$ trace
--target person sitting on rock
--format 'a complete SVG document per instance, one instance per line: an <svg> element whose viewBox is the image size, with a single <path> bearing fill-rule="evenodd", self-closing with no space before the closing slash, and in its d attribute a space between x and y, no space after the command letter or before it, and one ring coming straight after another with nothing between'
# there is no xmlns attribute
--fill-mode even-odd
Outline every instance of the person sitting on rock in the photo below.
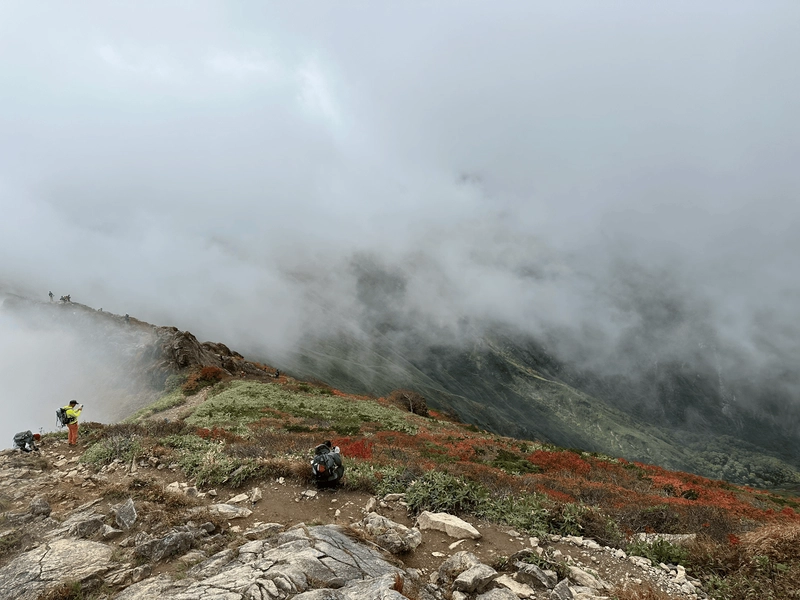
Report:
<svg viewBox="0 0 800 600"><path fill-rule="evenodd" d="M27 453L33 451L37 451L40 449L36 446L35 442L39 441L41 437L39 433L33 433L29 430L15 434L13 440L14 448Z"/></svg>

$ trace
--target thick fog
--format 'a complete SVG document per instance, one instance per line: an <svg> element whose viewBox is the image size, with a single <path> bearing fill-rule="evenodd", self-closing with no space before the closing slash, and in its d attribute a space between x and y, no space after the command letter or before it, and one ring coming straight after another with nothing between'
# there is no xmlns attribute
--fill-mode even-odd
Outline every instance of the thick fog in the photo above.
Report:
<svg viewBox="0 0 800 600"><path fill-rule="evenodd" d="M100 309L182 329L278 360L309 334L358 329L375 311L401 314L415 335L435 331L437 340L458 343L464 324L504 323L549 339L563 354L605 369L628 369L636 361L688 356L705 342L719 347L721 369L747 363L755 375L797 365L800 315L800 116L800 6L795 2L466 2L359 3L165 2L3 3L0 15L0 287L46 301L48 290ZM79 365L64 367L52 333L25 331L8 316L0 322L0 403L16 417L0 427L0 444L17 430L32 428L68 396L97 394L91 375L74 382ZM376 295L365 272L397 284Z"/></svg>

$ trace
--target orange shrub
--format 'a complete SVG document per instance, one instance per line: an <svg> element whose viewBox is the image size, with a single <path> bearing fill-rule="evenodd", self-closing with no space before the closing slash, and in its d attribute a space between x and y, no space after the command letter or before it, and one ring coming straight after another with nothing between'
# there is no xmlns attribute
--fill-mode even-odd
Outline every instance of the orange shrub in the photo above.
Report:
<svg viewBox="0 0 800 600"><path fill-rule="evenodd" d="M343 438L336 440L332 440L333 446L339 446L341 452L343 456L351 458L370 459L373 457L373 450L374 442L364 439L353 440L350 438Z"/></svg>
<svg viewBox="0 0 800 600"><path fill-rule="evenodd" d="M564 471L583 476L588 474L591 470L591 465L586 461L575 453L567 451L559 452L551 452L542 450L538 450L528 456L527 460L543 469L545 471Z"/></svg>

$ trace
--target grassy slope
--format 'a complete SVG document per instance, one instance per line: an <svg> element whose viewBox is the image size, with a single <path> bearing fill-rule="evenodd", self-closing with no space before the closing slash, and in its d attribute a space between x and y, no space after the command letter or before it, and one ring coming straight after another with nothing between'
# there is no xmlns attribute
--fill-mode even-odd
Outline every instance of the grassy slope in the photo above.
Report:
<svg viewBox="0 0 800 600"><path fill-rule="evenodd" d="M800 589L800 557L791 541L800 535L800 500L644 464L495 435L442 417L435 412L430 419L404 412L381 399L348 396L330 388L282 378L278 383L224 382L216 385L185 422L165 423L156 413L139 415L136 423L94 429L88 436L97 442L84 454L85 461L100 465L116 458L129 459L128 453L161 452L163 460L176 460L199 485L239 485L273 476L308 478L308 450L326 437L342 447L347 467L344 486L378 493L405 492L412 511L442 510L473 515L533 533L583 534L659 561L679 562L704 581L713 598L791 598L791 590ZM684 551L665 543L652 547L629 542L629 534L639 531L698 534L699 542ZM174 396L163 401L153 409L174 405Z"/></svg>
<svg viewBox="0 0 800 600"><path fill-rule="evenodd" d="M341 340L318 343L297 357L296 367L300 373L328 381L333 385L360 393L373 390L384 394L397 387L410 387L423 393L433 406L493 431L522 438L544 440L563 446L600 452L760 487L800 484L800 474L795 467L764 447L745 442L735 435L715 433L712 429L690 431L635 417L629 412L568 385L560 377L559 365L534 349L527 349L512 340L488 338L468 349L430 348L413 363L393 350L362 346L352 339L348 344Z"/></svg>

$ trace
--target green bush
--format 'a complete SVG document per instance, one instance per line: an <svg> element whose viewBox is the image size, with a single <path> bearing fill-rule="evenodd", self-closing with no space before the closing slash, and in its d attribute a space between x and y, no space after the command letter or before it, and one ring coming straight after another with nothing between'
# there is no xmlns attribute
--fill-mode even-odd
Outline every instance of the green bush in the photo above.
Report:
<svg viewBox="0 0 800 600"><path fill-rule="evenodd" d="M182 452L178 462L187 477L193 477L197 486L214 486L226 483L232 487L239 487L258 471L258 462L253 459L240 459L229 455L224 452L225 447L224 443L209 443L205 449L199 450L193 450L187 449Z"/></svg>
<svg viewBox="0 0 800 600"><path fill-rule="evenodd" d="M173 373L167 377L164 384L164 389L167 394L179 390L184 383L185 383L187 379L187 375L184 373Z"/></svg>
<svg viewBox="0 0 800 600"><path fill-rule="evenodd" d="M141 409L123 421L125 423L134 423L142 420L155 414L185 403L187 399L180 389L176 389L165 395L152 404Z"/></svg>
<svg viewBox="0 0 800 600"><path fill-rule="evenodd" d="M475 511L477 516L491 521L505 524L532 534L542 535L548 531L548 511L535 495L526 494L518 496L508 495L497 497L487 497Z"/></svg>
<svg viewBox="0 0 800 600"><path fill-rule="evenodd" d="M475 482L440 471L428 471L410 485L406 491L406 499L412 512L419 513L426 510L436 512L472 512L479 507L488 495L488 490L483 486Z"/></svg>
<svg viewBox="0 0 800 600"><path fill-rule="evenodd" d="M540 471L539 467L523 457L503 449L500 449L497 456L491 463L491 466L502 470L510 474L516 474L535 473Z"/></svg>
<svg viewBox="0 0 800 600"><path fill-rule="evenodd" d="M582 522L583 516L588 512L587 508L580 504L570 503L559 504L550 514L549 521L549 530L560 535L580 535L583 529Z"/></svg>
<svg viewBox="0 0 800 600"><path fill-rule="evenodd" d="M648 558L656 564L662 563L671 564L684 564L687 560L689 556L688 550L681 546L675 545L663 539L658 539L651 543L640 541L633 542L628 546L627 551L630 554L641 556Z"/></svg>
<svg viewBox="0 0 800 600"><path fill-rule="evenodd" d="M131 461L136 455L141 453L142 449L140 442L137 437L129 437L118 435L114 435L100 440L89 447L80 458L80 462L98 467L109 464L116 459L126 463Z"/></svg>

